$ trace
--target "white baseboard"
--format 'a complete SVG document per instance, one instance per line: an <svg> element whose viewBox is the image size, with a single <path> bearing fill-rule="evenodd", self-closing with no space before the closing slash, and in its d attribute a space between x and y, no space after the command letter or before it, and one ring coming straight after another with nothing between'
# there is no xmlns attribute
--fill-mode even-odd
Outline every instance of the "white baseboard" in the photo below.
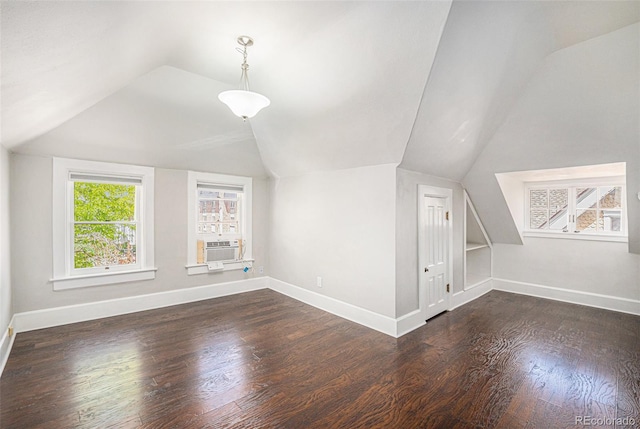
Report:
<svg viewBox="0 0 640 429"><path fill-rule="evenodd" d="M16 336L15 332L10 338L8 334L8 329L6 329L0 341L0 376L3 371L6 364ZM8 327L13 327L15 317L13 317L9 323Z"/></svg>
<svg viewBox="0 0 640 429"><path fill-rule="evenodd" d="M483 295L489 292L493 289L493 282L490 278L489 280L477 284L471 288L455 293L452 297L452 299L450 311L478 298Z"/></svg>
<svg viewBox="0 0 640 429"><path fill-rule="evenodd" d="M636 300L605 295L560 288L497 278L493 278L493 289L503 291L549 299L610 310L632 314L636 315L640 315L640 301Z"/></svg>
<svg viewBox="0 0 640 429"><path fill-rule="evenodd" d="M396 337L400 337L426 324L424 313L423 315L419 309L400 317L396 319Z"/></svg>
<svg viewBox="0 0 640 429"><path fill-rule="evenodd" d="M268 287L273 290L320 309L391 336L397 337L396 319L376 313L330 297L269 277L268 283Z"/></svg>
<svg viewBox="0 0 640 429"><path fill-rule="evenodd" d="M396 319L269 277L260 277L251 279L168 291L145 295L18 313L14 315L10 323L16 333L23 332L159 308L268 288L320 309L397 338L425 324L419 309ZM539 297L633 314L640 315L640 301L503 279L493 279L453 295L450 311L478 298L493 289L503 291ZM16 335L9 337L6 331L0 340L0 375L5 366Z"/></svg>
<svg viewBox="0 0 640 429"><path fill-rule="evenodd" d="M260 277L251 279L174 290L144 295L52 308L18 313L14 315L14 327L16 333L85 321L171 306L267 288L267 277Z"/></svg>

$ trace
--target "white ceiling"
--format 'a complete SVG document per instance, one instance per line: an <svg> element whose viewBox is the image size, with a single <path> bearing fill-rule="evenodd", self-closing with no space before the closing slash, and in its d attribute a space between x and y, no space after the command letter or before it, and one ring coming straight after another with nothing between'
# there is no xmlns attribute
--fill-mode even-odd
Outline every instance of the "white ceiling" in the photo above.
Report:
<svg viewBox="0 0 640 429"><path fill-rule="evenodd" d="M179 167L201 168L203 153L189 154L179 149L191 141L225 141L228 135L254 129L257 145L249 154L243 149L234 160L227 157L239 143L228 142L225 153L213 148L206 154L219 172L217 159L228 159L230 166L236 160L261 158L270 173L278 176L299 174L309 170L326 170L400 161L451 3L444 2L2 2L2 144L15 151L82 156L115 151L108 149L125 146L142 158L148 153L146 164ZM248 34L256 40L249 53L251 88L270 97L272 105L248 124L215 107L218 91L238 85L241 56L235 51L238 34ZM238 174L247 174L246 168L232 165ZM265 174L265 169L250 168L252 174ZM181 90L192 92L181 97Z"/></svg>
<svg viewBox="0 0 640 429"><path fill-rule="evenodd" d="M227 84L176 68L168 66L163 66L133 80L130 84L101 100L92 106L48 132L19 146L18 150L23 153L40 154L136 164L253 176L266 176L265 171L250 124L244 122L232 114L228 108L217 99L217 93L229 88Z"/></svg>
<svg viewBox="0 0 640 429"><path fill-rule="evenodd" d="M455 1L452 6L439 48L401 167L459 181L462 180L521 95L526 85L548 55L560 49L622 28L640 20L640 1Z"/></svg>
<svg viewBox="0 0 640 429"><path fill-rule="evenodd" d="M1 2L1 143L13 151L131 162L174 168L187 168L237 174L288 176L314 171L403 162L403 167L460 181L502 121L536 67L548 53L639 21L640 2L457 2L441 1L229 2L57 1L39 2L5 1ZM239 34L250 34L256 41L249 53L251 88L268 96L273 104L245 125L217 102L217 92L237 85L241 59L234 41Z"/></svg>

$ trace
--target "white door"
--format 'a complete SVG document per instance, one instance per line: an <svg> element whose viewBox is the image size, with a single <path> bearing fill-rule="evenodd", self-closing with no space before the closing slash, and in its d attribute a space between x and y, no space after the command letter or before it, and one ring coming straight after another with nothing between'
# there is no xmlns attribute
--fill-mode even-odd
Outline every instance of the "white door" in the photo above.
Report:
<svg viewBox="0 0 640 429"><path fill-rule="evenodd" d="M449 305L449 276L450 216L448 211L449 199L445 197L422 195L420 235L420 286L426 309L425 319L428 319L448 309Z"/></svg>

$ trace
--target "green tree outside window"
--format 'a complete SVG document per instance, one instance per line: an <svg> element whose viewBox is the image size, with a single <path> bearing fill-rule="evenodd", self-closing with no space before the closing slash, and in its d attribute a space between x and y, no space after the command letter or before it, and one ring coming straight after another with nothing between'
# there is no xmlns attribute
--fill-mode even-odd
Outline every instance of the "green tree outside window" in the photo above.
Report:
<svg viewBox="0 0 640 429"><path fill-rule="evenodd" d="M130 185L84 182L74 182L74 269L108 266L136 264L136 185Z"/></svg>

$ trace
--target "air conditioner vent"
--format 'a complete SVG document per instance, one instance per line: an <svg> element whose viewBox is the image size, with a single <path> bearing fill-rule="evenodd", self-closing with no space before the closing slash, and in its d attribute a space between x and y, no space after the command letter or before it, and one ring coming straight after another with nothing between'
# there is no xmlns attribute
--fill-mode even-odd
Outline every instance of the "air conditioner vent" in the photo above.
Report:
<svg viewBox="0 0 640 429"><path fill-rule="evenodd" d="M239 257L238 253L239 249L237 240L230 241L227 240L223 241L214 241L206 242L206 262L229 261L237 260Z"/></svg>

